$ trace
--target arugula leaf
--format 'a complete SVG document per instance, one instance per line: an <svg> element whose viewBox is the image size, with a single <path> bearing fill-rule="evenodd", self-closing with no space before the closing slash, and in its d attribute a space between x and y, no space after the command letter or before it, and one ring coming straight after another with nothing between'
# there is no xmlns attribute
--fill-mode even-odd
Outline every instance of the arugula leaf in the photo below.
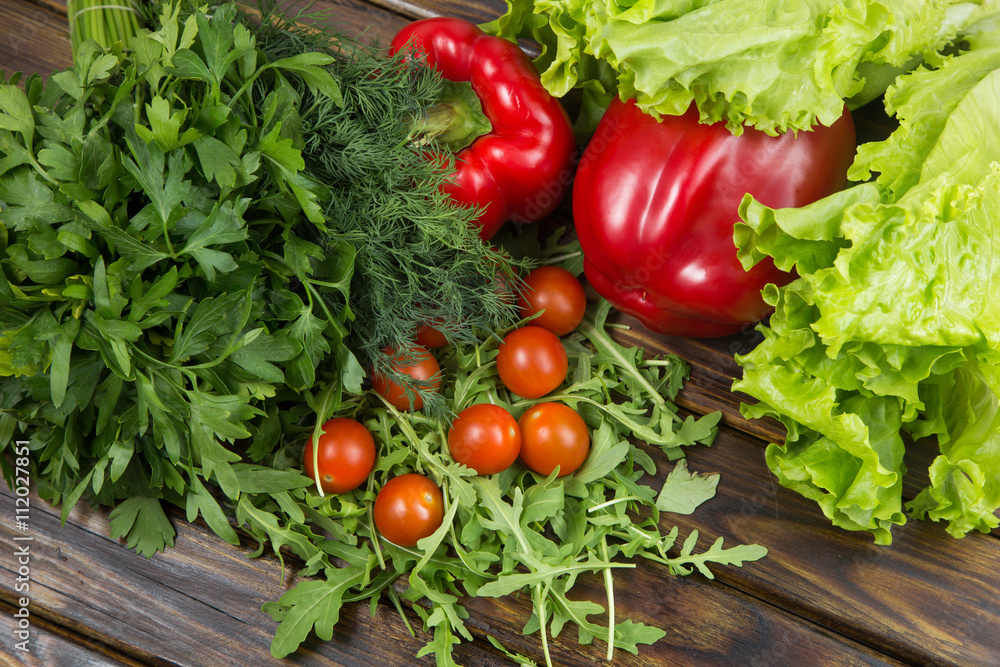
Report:
<svg viewBox="0 0 1000 667"><path fill-rule="evenodd" d="M303 581L284 594L277 603L280 607L271 606L272 616L280 616L280 621L271 649L272 657L283 658L295 651L313 629L321 639L331 640L334 627L339 619L340 610L343 604L343 597L347 589L364 579L365 571L360 568L352 568L344 572L339 570L337 579Z"/></svg>
<svg viewBox="0 0 1000 667"><path fill-rule="evenodd" d="M194 522L200 514L212 530L229 543L235 546L240 544L239 537L231 525L227 516L215 498L208 490L197 476L191 476L192 492L186 496L186 518L188 522Z"/></svg>

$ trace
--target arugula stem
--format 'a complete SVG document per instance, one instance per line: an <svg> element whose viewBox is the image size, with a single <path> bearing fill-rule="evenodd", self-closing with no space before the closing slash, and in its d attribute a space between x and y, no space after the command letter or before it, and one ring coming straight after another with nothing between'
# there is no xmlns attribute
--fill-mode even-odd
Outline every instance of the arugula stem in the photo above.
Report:
<svg viewBox="0 0 1000 667"><path fill-rule="evenodd" d="M547 592L543 587L541 583L535 585L536 613L539 618L539 629L541 642L546 665L548 667L552 667L551 657L548 643L546 626L547 622L547 613L545 603L545 596Z"/></svg>
<svg viewBox="0 0 1000 667"><path fill-rule="evenodd" d="M403 621L412 638L416 636L415 632L412 627L405 613L398 595L395 590L390 588L388 591L388 595L393 604Z"/></svg>
<svg viewBox="0 0 1000 667"><path fill-rule="evenodd" d="M549 258L539 263L542 265L550 265L559 264L569 260L583 255L583 251L578 251L569 253L561 255L555 256Z"/></svg>
<svg viewBox="0 0 1000 667"><path fill-rule="evenodd" d="M591 322L584 320L578 327L596 344L601 343L604 351L615 359L620 369L625 372L629 372L637 379L639 383L648 393L655 402L661 405L665 404L666 400L647 379L638 373L631 373L632 366L613 345L604 344L612 342L606 333L597 330Z"/></svg>
<svg viewBox="0 0 1000 667"><path fill-rule="evenodd" d="M317 415L313 429L312 436L312 451L313 459L312 463L314 474L313 478L319 495L322 499L326 496L320 480L318 459L319 449L318 445L324 423L330 409L332 395L335 388L339 391L339 386L335 383L331 383L324 392L320 411Z"/></svg>
<svg viewBox="0 0 1000 667"><path fill-rule="evenodd" d="M375 391L370 392L379 398L396 420L398 425L404 436L413 443L418 443L421 439L416 433L408 419L385 399ZM420 458L431 465L432 468L436 469L439 482L448 477L446 468L433 460L425 456L421 456Z"/></svg>
<svg viewBox="0 0 1000 667"><path fill-rule="evenodd" d="M612 662L614 653L615 621L615 609L613 580L611 572L611 568L605 568L603 573L608 602L608 637L607 661ZM601 556L605 561L609 561L609 554L606 535L601 538Z"/></svg>
<svg viewBox="0 0 1000 667"><path fill-rule="evenodd" d="M599 401L571 393L562 394L547 395L544 400L551 401L568 401L585 402L606 413L614 419L614 414L608 405ZM528 407L535 404L537 401L530 399L525 399L512 404L512 408ZM675 422L679 419L675 415ZM666 400L661 398L665 404ZM659 396L658 393L653 395Z"/></svg>
<svg viewBox="0 0 1000 667"><path fill-rule="evenodd" d="M594 512L619 503L633 501L633 500L642 502L643 499L633 495L613 499L588 508L587 511L589 513Z"/></svg>

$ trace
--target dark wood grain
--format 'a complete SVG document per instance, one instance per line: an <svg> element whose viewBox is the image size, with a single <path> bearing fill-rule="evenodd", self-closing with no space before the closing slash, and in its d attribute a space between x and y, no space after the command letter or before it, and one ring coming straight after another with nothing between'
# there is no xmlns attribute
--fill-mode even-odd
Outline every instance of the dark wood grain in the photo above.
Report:
<svg viewBox="0 0 1000 667"><path fill-rule="evenodd" d="M744 591L882 651L917 664L997 665L1000 658L1000 544L992 535L971 534L961 540L949 537L940 524L912 521L894 529L892 546L876 546L868 534L847 532L833 527L810 500L777 485L764 463L755 444L725 429L712 447L689 450L688 466L700 472L719 471L723 475L716 498L699 508L695 516L674 516L677 525L690 529L711 526L716 533L738 542L756 542L768 546L769 556L751 567L721 570L718 578ZM703 535L706 545L714 535Z"/></svg>
<svg viewBox="0 0 1000 667"><path fill-rule="evenodd" d="M58 513L33 496L28 532L17 532L11 520L0 521L0 543L10 547L15 536L30 536L30 609L34 645L51 645L51 627L84 638L95 654L119 655L125 663L165 667L204 667L208 665L413 665L416 654L429 639L415 616L408 619L419 635L412 637L393 606L380 604L373 618L366 604L347 605L330 643L311 637L297 653L282 661L270 657L270 643L277 625L260 607L297 583L295 559L283 565L274 555L249 559L250 546L236 548L220 540L204 526L176 520L177 546L146 560L108 537L107 513L81 506L74 510L66 526L60 526ZM0 560L0 604L18 605L13 587L18 565L6 553ZM462 647L456 652L471 665L503 664L492 646ZM0 489L0 517L13 517L14 495L5 488ZM47 667L82 664L72 661L42 662Z"/></svg>
<svg viewBox="0 0 1000 667"><path fill-rule="evenodd" d="M812 667L837 667L849 665L900 665L905 663L849 640L821 626L807 622L795 615L761 602L753 596L741 593L718 581L712 582L699 576L681 577L669 574L665 567L646 565L616 573L615 598L618 622L629 619L660 627L667 635L653 646L641 646L637 655L619 650L615 652L613 664L620 667L738 665L808 665ZM475 617L493 618L496 626L511 624L510 619L527 620L527 610L512 597L498 600L480 599L470 602L469 607ZM596 651L573 645L575 628L567 626L568 645L561 636L554 662L559 665L605 665L604 643L599 643ZM603 582L592 576L584 576L572 594L573 599L589 599L605 604L606 595ZM508 631L502 636L505 646L529 655L537 653L537 637L519 636Z"/></svg>
<svg viewBox="0 0 1000 667"><path fill-rule="evenodd" d="M71 64L71 52L68 35L66 16L47 7L31 4L22 0L0 0L0 14L2 21L0 28L0 67L7 75L19 71L26 75L37 74L46 78L54 71L64 68Z"/></svg>
<svg viewBox="0 0 1000 667"><path fill-rule="evenodd" d="M506 3L502 0L484 0L474 3L457 0L414 1L410 0L372 0L371 4L381 7L387 10L409 18L416 19L437 16L452 16L464 18L477 24L491 21L506 12Z"/></svg>
<svg viewBox="0 0 1000 667"><path fill-rule="evenodd" d="M15 641L8 640L0 642L0 664L12 666L19 665L26 667L144 667L144 663L136 661L84 636L74 633L59 625L51 623L42 618L32 616L30 630L32 634L25 650L21 650L15 647ZM20 608L0 602L0 616L9 621ZM5 632L5 640L11 636L11 632Z"/></svg>

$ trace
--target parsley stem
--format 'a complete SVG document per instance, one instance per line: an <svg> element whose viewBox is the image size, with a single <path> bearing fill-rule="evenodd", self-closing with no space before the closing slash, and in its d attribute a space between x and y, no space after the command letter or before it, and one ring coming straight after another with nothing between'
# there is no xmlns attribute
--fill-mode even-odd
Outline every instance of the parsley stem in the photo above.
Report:
<svg viewBox="0 0 1000 667"><path fill-rule="evenodd" d="M312 294L313 296L315 294L317 300L327 319L335 328L339 328L341 326L339 321L331 312L322 296L315 288L312 281L302 281L308 290L310 306L313 302Z"/></svg>

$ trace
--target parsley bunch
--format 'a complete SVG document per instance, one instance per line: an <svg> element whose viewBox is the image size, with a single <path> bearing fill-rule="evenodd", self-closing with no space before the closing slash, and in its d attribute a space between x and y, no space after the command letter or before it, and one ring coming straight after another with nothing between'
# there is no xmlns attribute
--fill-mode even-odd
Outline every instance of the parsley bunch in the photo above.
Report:
<svg viewBox="0 0 1000 667"><path fill-rule="evenodd" d="M81 497L113 507L112 531L147 556L171 544L174 534L160 501L171 502L236 544L223 509L246 493L277 492L309 483L298 475L279 475L254 463L275 449L286 426L277 417L286 403L303 403L301 394L322 380L327 403L334 406L343 392L361 393L366 367L384 346L404 347L422 320L437 315L458 323L460 332L491 331L513 319L512 308L492 289L494 275L515 275L511 258L482 243L469 223L476 212L455 206L438 188L448 169L429 163L409 138L406 117L430 104L441 79L432 70L407 68L357 44L280 19L266 1L255 23L229 3L208 10L175 0L161 4L151 27L107 49L87 40L75 54L73 68L42 79L0 79L0 452L20 430L30 437L41 495L68 512Z"/></svg>

